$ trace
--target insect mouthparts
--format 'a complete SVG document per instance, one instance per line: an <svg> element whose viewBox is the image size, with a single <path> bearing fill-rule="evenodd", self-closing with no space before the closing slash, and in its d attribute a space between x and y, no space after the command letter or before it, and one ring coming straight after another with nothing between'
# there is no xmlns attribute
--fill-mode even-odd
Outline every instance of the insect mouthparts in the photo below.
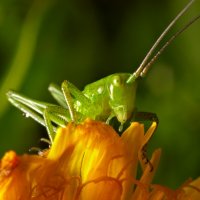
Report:
<svg viewBox="0 0 200 200"><path fill-rule="evenodd" d="M118 129L119 132L122 132L123 128L123 124L122 122Z"/></svg>

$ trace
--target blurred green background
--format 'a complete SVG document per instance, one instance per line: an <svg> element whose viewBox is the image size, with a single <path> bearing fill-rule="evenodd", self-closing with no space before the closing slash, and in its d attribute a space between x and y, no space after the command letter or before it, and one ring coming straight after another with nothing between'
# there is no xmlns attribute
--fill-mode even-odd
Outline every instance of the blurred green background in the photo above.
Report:
<svg viewBox="0 0 200 200"><path fill-rule="evenodd" d="M14 149L20 154L28 151L29 147L40 146L39 138L46 137L46 130L34 121L23 116L21 112L7 102L5 94L11 88L32 98L55 103L47 90L49 83L54 82L60 84L65 78L81 89L89 83L116 72L133 72L138 66L153 43L169 22L188 1L170 0L166 1L150 0L133 1L129 0L87 0L83 1L79 0L42 0L0 0L0 129L0 157L9 149ZM143 111L149 111L157 113L160 121L159 127L149 145L149 152L158 147L162 147L163 153L159 169L155 178L154 182L166 185L175 188L190 177L194 178L200 175L200 155L199 151L200 135L200 43L200 20L192 26L169 47L154 65L147 77L140 82L137 93L137 109ZM200 3L198 0L185 16L181 18L169 36L195 15L200 14Z"/></svg>

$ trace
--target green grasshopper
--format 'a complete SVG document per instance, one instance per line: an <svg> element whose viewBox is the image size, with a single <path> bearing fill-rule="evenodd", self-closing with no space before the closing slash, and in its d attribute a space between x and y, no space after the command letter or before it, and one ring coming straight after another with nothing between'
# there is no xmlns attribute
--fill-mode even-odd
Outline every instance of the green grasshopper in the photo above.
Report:
<svg viewBox="0 0 200 200"><path fill-rule="evenodd" d="M200 17L198 16L185 25L183 28L170 38L153 57L152 54L165 35L179 18L185 13L194 1L195 0L191 0L172 21L167 27L156 41L138 68L133 74L127 73L118 73L108 76L86 86L82 92L70 82L65 80L60 87L54 84L49 85L49 90L53 97L55 98L59 105L52 104L31 99L14 91L10 91L7 93L8 99L13 105L23 111L28 118L29 116L47 128L47 130L51 143L54 139L56 130L56 125L58 126L65 127L67 122L73 121L80 124L84 119L89 118L96 120L100 120L109 123L112 118L116 117L120 124L121 124L120 129L122 129L124 123L129 120L131 121L148 120L158 122L158 119L155 113L139 112L136 111L135 103L136 91L138 80L146 75L148 70L163 51L174 39Z"/></svg>

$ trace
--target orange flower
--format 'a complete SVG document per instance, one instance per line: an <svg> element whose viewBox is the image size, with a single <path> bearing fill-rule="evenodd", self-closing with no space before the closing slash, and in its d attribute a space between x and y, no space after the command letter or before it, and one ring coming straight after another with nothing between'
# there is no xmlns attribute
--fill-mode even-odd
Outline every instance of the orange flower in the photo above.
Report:
<svg viewBox="0 0 200 200"><path fill-rule="evenodd" d="M159 149L154 152L151 160L151 164L145 163L143 148L151 137L156 127L154 122L145 135L143 125L135 122L123 133L121 137L114 131L112 127L101 122L94 121L87 119L83 124L77 125L71 123L65 128L60 128L57 133L52 147L43 156L35 155L28 155L18 156L12 151L5 154L0 164L0 199L5 200L95 200L141 200L150 199L154 200L169 199L200 199L200 193L198 189L200 185L200 178L194 182L185 184L177 191L173 191L159 185L150 185L159 161L161 150ZM143 173L140 180L135 179L139 161L143 169Z"/></svg>

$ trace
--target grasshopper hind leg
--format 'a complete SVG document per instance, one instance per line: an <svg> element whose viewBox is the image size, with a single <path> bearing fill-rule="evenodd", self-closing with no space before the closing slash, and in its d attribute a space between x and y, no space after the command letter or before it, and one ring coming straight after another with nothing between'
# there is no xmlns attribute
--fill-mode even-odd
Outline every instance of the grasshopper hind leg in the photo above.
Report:
<svg viewBox="0 0 200 200"><path fill-rule="evenodd" d="M45 122L43 118L39 115L41 114L39 114L31 109L31 108L26 105L22 103L21 102L9 97L9 94L6 95L8 95L8 99L10 102L10 103L23 112L25 117L30 117L36 121L43 126L45 126Z"/></svg>
<svg viewBox="0 0 200 200"><path fill-rule="evenodd" d="M9 91L7 94L8 98L9 101L16 107L23 112L26 117L30 117L42 125L46 127L51 143L52 143L55 136L55 131L56 133L57 126L65 126L67 122L71 121L71 120L68 109L63 108L63 107L52 104L46 103L31 99L23 95L17 93L13 91ZM53 122L54 124L51 123Z"/></svg>

